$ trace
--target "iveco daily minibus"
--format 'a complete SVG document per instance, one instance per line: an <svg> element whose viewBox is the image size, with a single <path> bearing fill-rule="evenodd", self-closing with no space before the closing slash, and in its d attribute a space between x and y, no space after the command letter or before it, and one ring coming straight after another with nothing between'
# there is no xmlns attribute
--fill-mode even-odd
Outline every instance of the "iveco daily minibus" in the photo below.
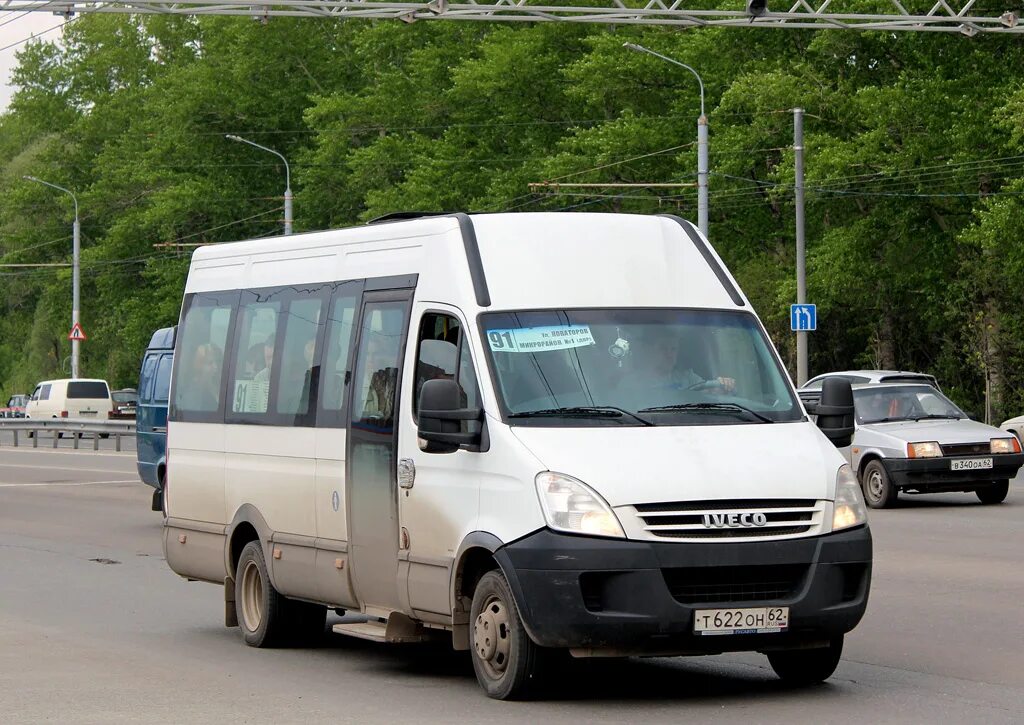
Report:
<svg viewBox="0 0 1024 725"><path fill-rule="evenodd" d="M227 625L238 625L247 644L265 647L323 634L327 608L364 615L335 624L334 631L387 643L447 635L456 649L470 649L477 679L491 698L522 698L535 691L552 656L692 655L750 650L764 652L778 675L792 682L822 681L835 671L845 637L866 610L871 568L871 540L857 480L834 445L847 445L853 424L849 383L829 381L818 409L818 427L810 422L758 317L715 252L690 223L670 216L534 213L395 218L355 228L198 248L192 258L175 345L169 418L164 546L169 567L184 577L223 585Z"/></svg>

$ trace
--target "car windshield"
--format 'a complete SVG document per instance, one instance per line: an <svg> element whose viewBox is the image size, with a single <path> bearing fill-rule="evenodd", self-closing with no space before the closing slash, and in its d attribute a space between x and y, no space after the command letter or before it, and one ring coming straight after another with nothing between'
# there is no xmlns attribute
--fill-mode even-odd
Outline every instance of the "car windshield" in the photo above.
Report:
<svg viewBox="0 0 1024 725"><path fill-rule="evenodd" d="M754 315L745 312L681 309L582 309L489 313L480 316L480 326L504 411L511 424L544 426L760 424L801 420L804 415Z"/></svg>
<svg viewBox="0 0 1024 725"><path fill-rule="evenodd" d="M883 422L932 419L958 419L967 418L966 414L940 392L930 386L922 385L882 385L862 388L854 390L854 399L857 422L864 424Z"/></svg>

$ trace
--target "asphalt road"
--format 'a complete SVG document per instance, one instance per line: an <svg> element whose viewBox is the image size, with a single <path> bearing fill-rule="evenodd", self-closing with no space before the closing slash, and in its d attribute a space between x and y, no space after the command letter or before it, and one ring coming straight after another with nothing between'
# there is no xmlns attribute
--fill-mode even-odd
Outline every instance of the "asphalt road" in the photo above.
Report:
<svg viewBox="0 0 1024 725"><path fill-rule="evenodd" d="M149 510L150 489L136 482L133 454L17 449L0 444L0 723L58 722L305 722L669 722L694 721L802 723L929 722L1022 723L1024 712L1024 483L1016 481L1006 504L985 508L971 494L908 498L896 509L871 513L876 550L873 590L866 620L848 637L843 662L829 683L804 690L783 688L760 655L748 654L704 658L574 662L560 672L552 698L538 703L503 703L486 700L474 679L468 657L438 646L387 646L331 635L319 649L257 650L243 646L238 631L222 627L222 594L216 586L182 581L165 566L160 545L161 517Z"/></svg>

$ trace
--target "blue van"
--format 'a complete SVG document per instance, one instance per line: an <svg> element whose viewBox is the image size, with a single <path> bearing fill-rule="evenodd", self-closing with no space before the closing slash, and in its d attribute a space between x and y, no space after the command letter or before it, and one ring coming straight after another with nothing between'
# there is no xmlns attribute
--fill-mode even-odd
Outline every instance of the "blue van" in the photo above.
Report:
<svg viewBox="0 0 1024 725"><path fill-rule="evenodd" d="M176 330L176 326L158 330L153 335L143 358L138 387L138 402L136 416L137 468L142 481L155 488L151 505L154 511L164 511L163 498L165 483L168 398Z"/></svg>

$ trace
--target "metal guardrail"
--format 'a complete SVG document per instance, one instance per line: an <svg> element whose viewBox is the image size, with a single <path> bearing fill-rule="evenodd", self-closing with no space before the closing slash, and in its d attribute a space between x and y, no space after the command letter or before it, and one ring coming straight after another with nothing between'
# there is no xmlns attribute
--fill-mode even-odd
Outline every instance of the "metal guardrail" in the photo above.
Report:
<svg viewBox="0 0 1024 725"><path fill-rule="evenodd" d="M57 448L60 437L65 433L71 434L73 441L73 448L78 449L83 435L91 435L94 450L98 450L101 436L115 438L115 451L121 452L121 437L136 435L136 421L78 419L62 418L40 419L18 418L13 419L5 418L0 420L0 431L8 430L13 432L15 448L19 446L19 432L29 432L33 448L38 448L39 437L40 432L52 432L52 447Z"/></svg>

